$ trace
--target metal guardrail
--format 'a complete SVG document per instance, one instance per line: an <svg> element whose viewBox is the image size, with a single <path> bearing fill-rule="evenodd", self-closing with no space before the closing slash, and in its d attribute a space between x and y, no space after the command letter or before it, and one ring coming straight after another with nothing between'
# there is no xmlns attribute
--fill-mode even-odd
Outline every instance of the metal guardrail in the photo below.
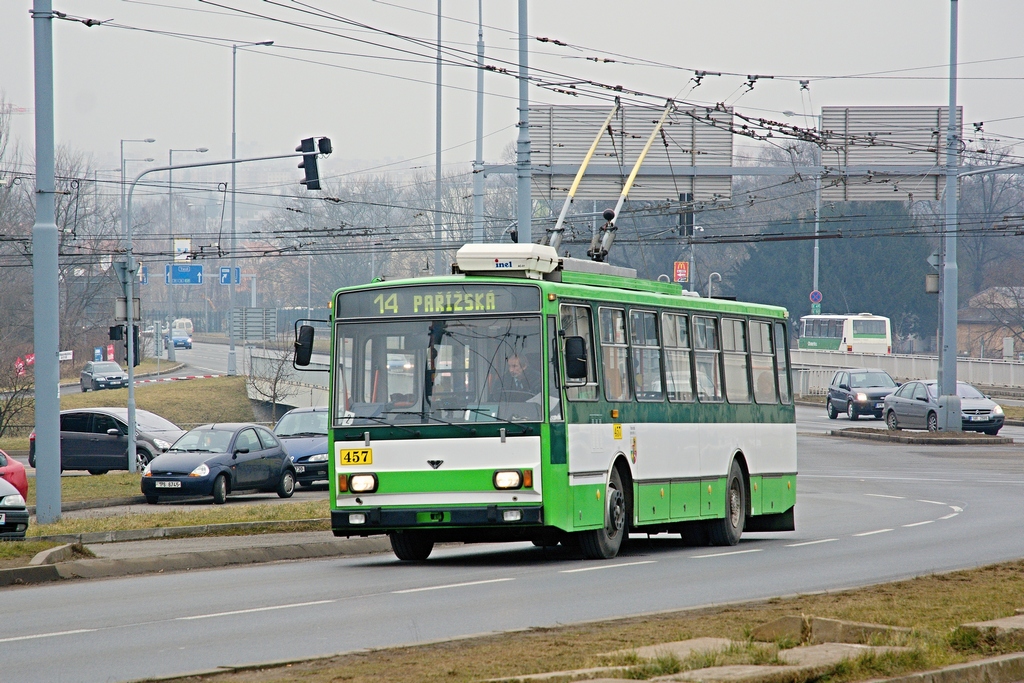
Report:
<svg viewBox="0 0 1024 683"><path fill-rule="evenodd" d="M791 355L796 395L821 395L826 393L832 376L836 370L843 368L864 367L883 369L899 381L911 379L935 379L938 368L938 362L935 356L900 354L885 355L828 351L792 350ZM1024 362L1009 360L961 358L957 363L957 379L973 384L989 387L1024 387Z"/></svg>

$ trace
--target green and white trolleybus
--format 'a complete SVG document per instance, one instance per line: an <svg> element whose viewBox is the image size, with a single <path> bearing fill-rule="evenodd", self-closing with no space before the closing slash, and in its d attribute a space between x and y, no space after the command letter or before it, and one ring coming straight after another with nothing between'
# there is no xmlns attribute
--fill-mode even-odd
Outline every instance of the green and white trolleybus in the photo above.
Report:
<svg viewBox="0 0 1024 683"><path fill-rule="evenodd" d="M798 344L800 349L837 351L851 353L892 354L891 326L889 318L868 313L861 313L854 315L808 315L800 319L800 336Z"/></svg>
<svg viewBox="0 0 1024 683"><path fill-rule="evenodd" d="M436 542L532 541L535 545L575 544L590 558L614 558L626 534L674 532L693 544L734 545L743 531L793 530L797 460L785 310L778 307L700 298L682 290L678 284L638 280L633 270L560 256L549 245L476 245L461 247L451 276L379 282L337 290L332 299L331 332L329 469L332 530L336 536L387 535L401 560L425 560ZM315 328L306 324L297 330L295 365L308 365Z"/></svg>

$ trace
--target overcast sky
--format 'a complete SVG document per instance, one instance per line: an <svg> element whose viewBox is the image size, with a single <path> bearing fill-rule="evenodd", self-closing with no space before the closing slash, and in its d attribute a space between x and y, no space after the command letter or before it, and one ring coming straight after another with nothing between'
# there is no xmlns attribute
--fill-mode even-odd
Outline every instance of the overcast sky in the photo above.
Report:
<svg viewBox="0 0 1024 683"><path fill-rule="evenodd" d="M408 159L393 168L434 165L434 67L431 48L342 22L352 20L404 36L436 40L435 1L310 0L209 0L54 0L54 8L75 17L114 21L94 28L69 21L54 21L57 142L91 154L99 168L116 168L121 138L156 138L156 144L128 146L125 156L166 158L168 148L210 147L208 158L230 156L231 86L231 42L275 40L275 46L238 50L237 125L240 157L289 153L303 136L330 135L336 155L322 164L325 176ZM550 0L530 3L529 34L563 41L566 47L531 40L531 65L548 81L582 78L652 94L702 103L724 102L753 115L784 119L782 112L818 113L823 105L944 105L948 97L949 2L942 0L856 0L667 1ZM964 0L959 9L960 100L967 122L984 121L986 133L1011 144L1024 137L1024 48L1020 43L1024 6L1020 0ZM29 0L0 1L0 92L16 110L14 132L24 152L32 153L33 47ZM444 67L444 163L465 166L474 156L475 72L464 66ZM496 162L515 135L517 82L509 76L486 73L485 157ZM488 63L511 68L516 58L517 3L513 0L486 0L483 7ZM443 40L447 48L475 53L477 0L443 0ZM531 88L534 103L602 103ZM709 76L693 89L694 69L733 75ZM771 75L746 91L746 74ZM314 17L301 9L333 12L337 18ZM231 8L273 16L276 20L254 18ZM615 59L614 63L587 61L588 57ZM809 90L801 92L799 79L809 79ZM151 31L191 35L175 37Z"/></svg>

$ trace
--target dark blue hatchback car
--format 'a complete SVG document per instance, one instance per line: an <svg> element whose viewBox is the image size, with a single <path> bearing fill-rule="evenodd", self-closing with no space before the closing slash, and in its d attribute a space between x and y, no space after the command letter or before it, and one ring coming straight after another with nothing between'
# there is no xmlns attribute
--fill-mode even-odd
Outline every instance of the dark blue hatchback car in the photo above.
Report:
<svg viewBox="0 0 1024 683"><path fill-rule="evenodd" d="M309 486L319 481L328 482L328 408L324 407L295 408L282 416L274 429L274 433L283 443L294 465L298 483L303 486Z"/></svg>
<svg viewBox="0 0 1024 683"><path fill-rule="evenodd" d="M216 504L223 504L229 493L244 491L276 491L281 498L292 497L295 484L295 469L279 440L266 427L245 423L223 423L205 425L191 430L181 437L164 453L155 458L145 467L141 481L141 490L148 503L155 504L161 496L212 496Z"/></svg>

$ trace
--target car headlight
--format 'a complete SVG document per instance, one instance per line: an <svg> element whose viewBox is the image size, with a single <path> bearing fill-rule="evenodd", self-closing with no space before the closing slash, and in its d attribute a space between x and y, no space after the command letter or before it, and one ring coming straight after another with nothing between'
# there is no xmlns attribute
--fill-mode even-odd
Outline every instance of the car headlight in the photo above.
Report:
<svg viewBox="0 0 1024 683"><path fill-rule="evenodd" d="M12 494L4 497L0 498L0 507L24 507L26 503L24 498L19 494Z"/></svg>
<svg viewBox="0 0 1024 683"><path fill-rule="evenodd" d="M207 464L203 463L196 467L189 475L191 477L205 477L210 473L210 469Z"/></svg>
<svg viewBox="0 0 1024 683"><path fill-rule="evenodd" d="M372 474L354 474L349 479L349 490L354 493L371 493L377 490L378 483L376 475Z"/></svg>
<svg viewBox="0 0 1024 683"><path fill-rule="evenodd" d="M156 438L157 439L153 439L153 444L162 450L166 450L170 448L171 444L164 440Z"/></svg>
<svg viewBox="0 0 1024 683"><path fill-rule="evenodd" d="M308 458L308 462L326 462L328 458L327 453L322 453L324 454L319 454L313 455Z"/></svg>
<svg viewBox="0 0 1024 683"><path fill-rule="evenodd" d="M516 470L511 471L496 471L493 478L493 484L496 489L517 489L522 487L522 474Z"/></svg>
<svg viewBox="0 0 1024 683"><path fill-rule="evenodd" d="M867 400L867 395L864 393L857 393L856 396L856 400L860 402L868 401Z"/></svg>
<svg viewBox="0 0 1024 683"><path fill-rule="evenodd" d="M1000 405L996 404L993 409L992 412L993 415L1003 415L1004 412Z"/></svg>
<svg viewBox="0 0 1024 683"><path fill-rule="evenodd" d="M147 463L144 468L142 475L143 477L147 477L152 476L151 465L150 463Z"/></svg>

